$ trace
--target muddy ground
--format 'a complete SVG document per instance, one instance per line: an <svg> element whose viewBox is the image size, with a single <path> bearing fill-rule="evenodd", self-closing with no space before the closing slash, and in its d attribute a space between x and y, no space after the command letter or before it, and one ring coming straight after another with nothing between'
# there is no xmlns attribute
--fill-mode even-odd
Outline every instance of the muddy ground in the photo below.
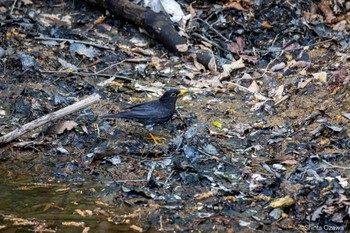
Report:
<svg viewBox="0 0 350 233"><path fill-rule="evenodd" d="M169 52L162 44L131 23L78 1L5 1L0 2L0 137L40 117L70 105L93 94L98 94L102 97L98 103L40 127L0 147L0 228L2 232L144 232L167 231L190 232L273 232L282 230L305 232L315 230L349 231L350 198L349 185L350 155L349 38L348 4L337 1L276 1L272 4L262 1L238 1L242 9L237 4L205 2L192 3L180 2L182 9L196 13L196 17L205 20L206 24L200 25L198 20L191 20L184 29L193 52L205 49L216 56L216 64L206 67L198 63L193 57ZM186 89L191 91L176 102L179 114L166 124L155 127L155 134L166 138L160 145L148 139L148 132L141 124L120 119L112 120L100 119L103 115L120 111L130 105L158 98L168 88ZM106 19L98 18L105 13Z"/></svg>

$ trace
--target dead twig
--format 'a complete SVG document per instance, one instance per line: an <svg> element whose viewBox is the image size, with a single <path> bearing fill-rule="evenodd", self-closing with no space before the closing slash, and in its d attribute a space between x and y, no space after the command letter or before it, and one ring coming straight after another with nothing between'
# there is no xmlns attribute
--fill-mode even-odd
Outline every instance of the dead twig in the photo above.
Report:
<svg viewBox="0 0 350 233"><path fill-rule="evenodd" d="M193 33L192 36L196 37L214 46L224 52L226 52L230 53L230 51L224 48L218 44L210 40L204 36L197 33Z"/></svg>
<svg viewBox="0 0 350 233"><path fill-rule="evenodd" d="M88 45L103 49L112 50L112 51L116 50L112 47L107 46L96 43L89 42L77 40L69 39L59 38L43 37L35 37L35 39L40 40L45 40L62 41L66 41L72 43L79 43Z"/></svg>
<svg viewBox="0 0 350 233"><path fill-rule="evenodd" d="M214 32L226 42L227 42L230 40L224 36L211 25L207 22L200 18L193 18L192 21L197 20L195 21L199 21L205 24Z"/></svg>
<svg viewBox="0 0 350 233"><path fill-rule="evenodd" d="M233 82L225 82L225 84L231 85L240 89L243 91L247 92L248 93L254 94L256 96L261 98L259 99L264 99L265 102L269 100L274 100L263 95L259 92L255 92L248 89L250 88L247 88L237 83Z"/></svg>
<svg viewBox="0 0 350 233"><path fill-rule="evenodd" d="M287 96L284 96L279 100L277 102L276 101L274 105L276 106L280 104L282 102L288 99L289 97L289 95L285 95Z"/></svg>
<svg viewBox="0 0 350 233"><path fill-rule="evenodd" d="M328 165L332 168L337 168L346 170L350 170L350 167L346 167L334 165L330 163L323 159L322 158L322 162L323 162Z"/></svg>
<svg viewBox="0 0 350 233"><path fill-rule="evenodd" d="M317 42L309 45L301 46L296 47L291 49L283 49L285 48L270 50L260 50L256 49L252 50L245 50L241 52L242 54L253 53L272 53L285 51L290 52L302 49L305 49L307 47L312 47L326 43L331 41L335 39L328 39L328 40Z"/></svg>
<svg viewBox="0 0 350 233"><path fill-rule="evenodd" d="M71 74L85 76L95 76L110 77L114 77L118 79L127 80L132 82L136 82L136 80L131 78L125 77L120 75L110 74L97 73L79 72L61 71L52 71L38 70L42 73L46 73L61 74Z"/></svg>
<svg viewBox="0 0 350 233"><path fill-rule="evenodd" d="M10 14L11 16L12 14L14 9L17 2L17 0L14 0L14 1L11 7Z"/></svg>
<svg viewBox="0 0 350 233"><path fill-rule="evenodd" d="M43 125L49 122L51 122L61 118L72 113L80 110L98 102L101 98L99 94L95 94L90 96L85 99L64 108L52 113L48 114L30 122L24 125L20 128L13 131L1 137L0 138L0 145L8 143L21 136L29 132L34 129Z"/></svg>
<svg viewBox="0 0 350 233"><path fill-rule="evenodd" d="M277 56L269 62L265 69L263 75L262 73L261 77L265 76L266 73L270 65L284 54L285 50L282 50L278 56Z"/></svg>
<svg viewBox="0 0 350 233"><path fill-rule="evenodd" d="M121 61L106 67L107 68L104 68L96 72L98 74L112 68L125 62L139 63L142 62L148 62L151 60L148 58L127 58L129 59L125 59Z"/></svg>
<svg viewBox="0 0 350 233"><path fill-rule="evenodd" d="M116 180L112 182L116 183L120 183L133 182L146 182L148 181L144 179L140 179L138 180Z"/></svg>

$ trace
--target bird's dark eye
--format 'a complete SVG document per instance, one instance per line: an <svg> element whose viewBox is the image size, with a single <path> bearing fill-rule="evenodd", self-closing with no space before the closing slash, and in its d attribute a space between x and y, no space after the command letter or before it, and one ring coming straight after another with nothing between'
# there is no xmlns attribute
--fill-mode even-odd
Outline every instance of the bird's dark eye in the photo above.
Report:
<svg viewBox="0 0 350 233"><path fill-rule="evenodd" d="M177 96L176 93L171 93L172 98L173 97L176 97Z"/></svg>

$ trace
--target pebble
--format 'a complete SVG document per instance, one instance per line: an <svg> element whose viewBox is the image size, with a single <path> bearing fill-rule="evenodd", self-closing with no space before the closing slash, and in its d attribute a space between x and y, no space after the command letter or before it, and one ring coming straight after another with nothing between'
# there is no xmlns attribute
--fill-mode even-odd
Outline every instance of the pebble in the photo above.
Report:
<svg viewBox="0 0 350 233"><path fill-rule="evenodd" d="M205 152L211 155L217 155L218 153L217 148L210 144L208 144L203 148L205 151Z"/></svg>

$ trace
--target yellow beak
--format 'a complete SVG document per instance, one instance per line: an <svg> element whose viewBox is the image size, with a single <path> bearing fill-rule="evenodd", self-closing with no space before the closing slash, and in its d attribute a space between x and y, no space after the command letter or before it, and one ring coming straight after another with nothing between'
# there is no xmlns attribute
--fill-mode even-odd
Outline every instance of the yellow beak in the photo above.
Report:
<svg viewBox="0 0 350 233"><path fill-rule="evenodd" d="M186 90L181 90L179 94L177 95L179 96L183 95L188 92L190 91Z"/></svg>

